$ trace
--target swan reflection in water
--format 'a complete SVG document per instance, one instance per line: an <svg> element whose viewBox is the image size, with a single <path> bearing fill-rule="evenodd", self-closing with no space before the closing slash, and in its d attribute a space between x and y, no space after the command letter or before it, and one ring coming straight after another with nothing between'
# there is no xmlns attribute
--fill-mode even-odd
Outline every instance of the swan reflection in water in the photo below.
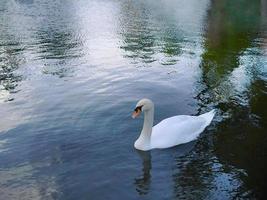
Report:
<svg viewBox="0 0 267 200"><path fill-rule="evenodd" d="M151 162L151 155L150 151L144 151L136 150L137 153L140 157L143 162L143 167L142 172L143 172L140 177L135 178L134 183L136 187L136 191L140 194L138 195L146 195L149 191L150 187L151 179L150 171L152 167Z"/></svg>
<svg viewBox="0 0 267 200"><path fill-rule="evenodd" d="M179 145L171 148L166 149L161 151L162 155L161 160L164 159L164 163L168 163L169 166L173 166L175 168L173 176L175 177L179 177L179 178L175 178L173 179L175 186L174 191L175 189L176 193L180 193L180 188L184 189L183 187L179 185L180 183L180 178L185 175L189 178L192 178L192 174L187 175L183 173L182 168L183 170L183 167L188 165L188 163L187 159L190 159L194 154L194 148L196 151L200 148L197 146L202 146L202 136L197 140L192 141L188 143ZM139 195L141 196L148 195L148 193L152 192L150 187L152 183L151 174L150 172L152 168L152 166L151 159L152 161L151 151L141 151L136 149L136 151L140 158L142 162L142 173L138 177L134 179L135 188ZM182 164L177 166L177 162ZM196 144L199 143L199 145Z"/></svg>

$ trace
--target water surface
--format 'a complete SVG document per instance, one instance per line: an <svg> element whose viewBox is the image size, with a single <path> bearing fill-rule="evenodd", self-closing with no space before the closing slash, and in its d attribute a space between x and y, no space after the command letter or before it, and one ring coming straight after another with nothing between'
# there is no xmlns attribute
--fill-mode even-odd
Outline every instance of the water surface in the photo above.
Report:
<svg viewBox="0 0 267 200"><path fill-rule="evenodd" d="M242 198L263 199L266 191L267 164L267 113L266 109L267 97L267 1L231 0L214 1L180 0L133 1L113 0L79 0L75 1L47 0L1 0L0 6L0 199L236 199ZM164 150L154 150L146 153L137 151L132 146L140 132L143 118L132 120L130 115L137 101L144 97L152 99L156 105L155 124L167 117L180 114L189 114L196 115L217 108L217 114L212 124L203 132L198 140L187 144Z"/></svg>

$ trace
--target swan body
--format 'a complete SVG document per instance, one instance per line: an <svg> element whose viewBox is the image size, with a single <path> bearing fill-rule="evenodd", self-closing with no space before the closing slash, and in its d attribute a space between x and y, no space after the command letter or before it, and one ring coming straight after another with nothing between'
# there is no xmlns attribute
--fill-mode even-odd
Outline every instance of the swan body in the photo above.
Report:
<svg viewBox="0 0 267 200"><path fill-rule="evenodd" d="M181 144L189 142L195 140L204 130L211 122L215 114L215 109L209 112L198 116L180 115L167 118L163 120L159 123L153 127L154 111L154 105L152 101L148 99L142 99L137 103L136 108L133 114L133 118L137 117L141 112L144 112L144 121L143 128L139 137L134 144L134 148L145 151L150 150L155 148L159 148L159 149L172 147Z"/></svg>

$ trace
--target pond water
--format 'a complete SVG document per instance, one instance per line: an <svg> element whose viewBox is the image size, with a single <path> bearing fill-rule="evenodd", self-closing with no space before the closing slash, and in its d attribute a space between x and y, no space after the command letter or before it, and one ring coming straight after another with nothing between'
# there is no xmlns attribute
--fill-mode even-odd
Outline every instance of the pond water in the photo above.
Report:
<svg viewBox="0 0 267 200"><path fill-rule="evenodd" d="M263 199L267 188L267 32L267 0L223 0L219 1L177 0L76 0L1 0L0 5L0 189L0 199L95 199L160 199ZM184 114L197 115L216 108L217 114L213 122L196 141L165 150L154 150L144 153L134 149L133 144L139 135L144 118L134 120L130 117L137 101L145 97L152 99L155 104L155 123L174 115Z"/></svg>

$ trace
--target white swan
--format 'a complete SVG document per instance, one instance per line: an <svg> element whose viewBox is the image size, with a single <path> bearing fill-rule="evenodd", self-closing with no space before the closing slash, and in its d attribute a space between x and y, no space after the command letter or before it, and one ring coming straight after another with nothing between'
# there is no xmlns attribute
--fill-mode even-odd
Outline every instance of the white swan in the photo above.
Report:
<svg viewBox="0 0 267 200"><path fill-rule="evenodd" d="M139 137L134 144L134 148L145 151L150 150L156 148L168 148L177 145L189 142L196 139L199 135L211 122L215 114L215 109L209 112L198 116L194 116L184 115L174 116L163 120L158 124L153 127L154 113L154 105L152 101L148 99L143 99L138 102L134 111L131 117L135 118L140 115L143 110L144 114L144 121L143 128Z"/></svg>

